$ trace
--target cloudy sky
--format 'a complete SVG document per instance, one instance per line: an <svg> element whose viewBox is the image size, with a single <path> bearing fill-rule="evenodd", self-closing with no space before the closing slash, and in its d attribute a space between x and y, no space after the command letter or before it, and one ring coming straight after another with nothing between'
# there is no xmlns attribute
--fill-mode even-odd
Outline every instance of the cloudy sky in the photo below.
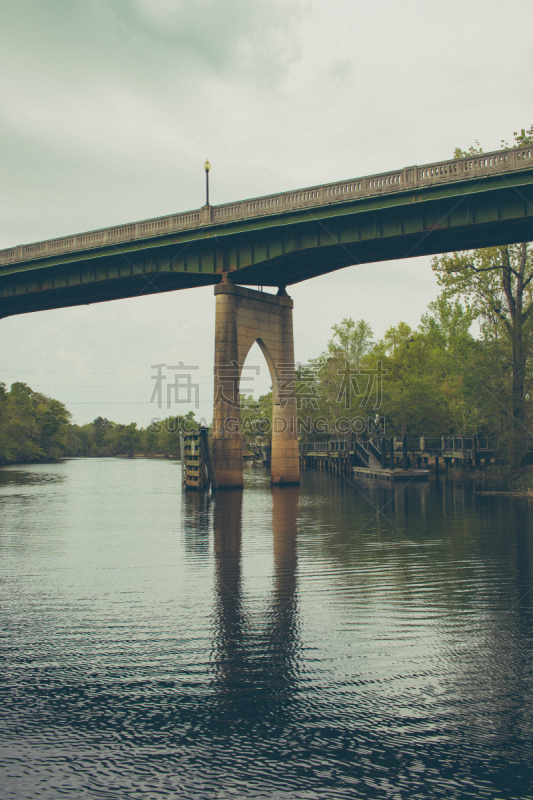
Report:
<svg viewBox="0 0 533 800"><path fill-rule="evenodd" d="M374 0L92 0L4 0L0 4L2 32L0 97L0 248L199 207L204 201L204 159L211 159L211 200L214 204L448 158L457 145L466 148L478 138L485 150L495 149L517 129L532 124L533 6L529 0ZM0 378L9 385L17 379L66 403L76 422L85 423L100 414L116 421L146 423L161 412L150 403L152 364L181 362L199 366L200 414L211 417L214 322L214 290L206 288L2 319ZM325 349L332 325L346 317L367 319L377 336L402 319L414 326L437 292L428 257L346 269L290 288L295 304L296 357L303 362ZM254 393L269 390L266 364L255 350L246 363L261 366ZM188 411L184 404L162 414Z"/></svg>

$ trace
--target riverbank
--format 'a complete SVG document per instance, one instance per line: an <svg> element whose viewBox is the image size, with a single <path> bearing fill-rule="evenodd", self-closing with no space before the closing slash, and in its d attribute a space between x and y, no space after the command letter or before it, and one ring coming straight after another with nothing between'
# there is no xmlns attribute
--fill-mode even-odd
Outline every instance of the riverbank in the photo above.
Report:
<svg viewBox="0 0 533 800"><path fill-rule="evenodd" d="M476 494L483 496L504 496L529 499L533 499L533 467L529 466L521 476L512 476L507 467L499 465L495 466L485 467L480 470L469 467L454 467L446 473L447 478L460 482L470 481L476 484Z"/></svg>
<svg viewBox="0 0 533 800"><path fill-rule="evenodd" d="M533 499L533 489L528 489L523 491L477 491L476 494L484 496L498 496L513 497L520 498Z"/></svg>
<svg viewBox="0 0 533 800"><path fill-rule="evenodd" d="M59 458L39 459L32 460L14 461L0 463L0 468L18 466L32 466L46 464L60 464L67 461L78 459L100 459L104 458L109 459L117 458L122 459L151 459L173 461L180 461L179 456L151 453L153 454L135 454L132 456L125 454L97 454L75 455L66 455Z"/></svg>

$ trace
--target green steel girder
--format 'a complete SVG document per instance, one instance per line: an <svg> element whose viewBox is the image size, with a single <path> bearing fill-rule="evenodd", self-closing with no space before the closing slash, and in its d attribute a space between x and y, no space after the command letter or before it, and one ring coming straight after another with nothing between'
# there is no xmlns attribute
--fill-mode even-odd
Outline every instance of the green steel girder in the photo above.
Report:
<svg viewBox="0 0 533 800"><path fill-rule="evenodd" d="M36 260L17 262L0 267L0 317L34 311L103 301L218 283L223 272L229 272L234 283L271 286L288 285L350 265L403 258L524 241L533 240L533 170L408 190L222 224L211 224L191 230Z"/></svg>

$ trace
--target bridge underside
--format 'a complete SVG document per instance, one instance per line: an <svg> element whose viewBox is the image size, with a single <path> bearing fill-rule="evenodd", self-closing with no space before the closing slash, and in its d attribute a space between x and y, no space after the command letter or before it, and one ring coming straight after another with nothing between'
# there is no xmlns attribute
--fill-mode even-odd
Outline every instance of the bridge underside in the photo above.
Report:
<svg viewBox="0 0 533 800"><path fill-rule="evenodd" d="M192 231L42 259L9 264L0 269L0 317L41 310L99 302L219 283L223 273L231 273L231 282L244 285L285 286L352 265L405 258L533 240L533 175L520 174L520 184L510 185L509 180L494 179L460 186L442 187L385 195L363 202L338 203L330 206L221 225L212 225Z"/></svg>

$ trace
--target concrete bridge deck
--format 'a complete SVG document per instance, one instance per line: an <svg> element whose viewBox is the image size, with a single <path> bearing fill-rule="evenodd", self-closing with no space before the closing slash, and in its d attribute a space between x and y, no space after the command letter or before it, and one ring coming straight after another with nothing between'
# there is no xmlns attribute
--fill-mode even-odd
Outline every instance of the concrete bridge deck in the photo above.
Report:
<svg viewBox="0 0 533 800"><path fill-rule="evenodd" d="M218 283L226 272L235 284L285 286L350 265L530 240L533 236L533 148L525 147L402 169L299 190L225 204L14 247L0 251L0 317L15 314Z"/></svg>

